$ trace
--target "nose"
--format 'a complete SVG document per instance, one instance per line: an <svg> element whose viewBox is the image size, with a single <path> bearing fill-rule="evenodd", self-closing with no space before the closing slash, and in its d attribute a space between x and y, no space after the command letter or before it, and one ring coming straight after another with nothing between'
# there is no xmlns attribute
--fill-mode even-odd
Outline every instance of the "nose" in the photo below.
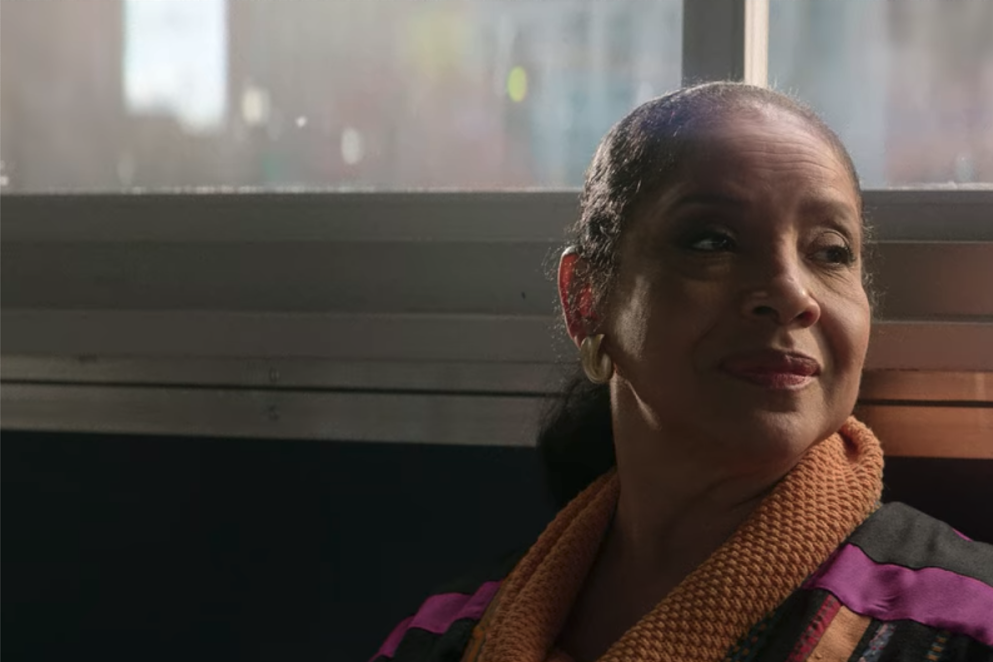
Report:
<svg viewBox="0 0 993 662"><path fill-rule="evenodd" d="M805 283L804 273L798 259L790 259L776 258L773 270L768 262L763 270L765 275L757 280L745 293L742 312L746 317L771 321L778 325L802 328L813 326L820 318L821 308Z"/></svg>

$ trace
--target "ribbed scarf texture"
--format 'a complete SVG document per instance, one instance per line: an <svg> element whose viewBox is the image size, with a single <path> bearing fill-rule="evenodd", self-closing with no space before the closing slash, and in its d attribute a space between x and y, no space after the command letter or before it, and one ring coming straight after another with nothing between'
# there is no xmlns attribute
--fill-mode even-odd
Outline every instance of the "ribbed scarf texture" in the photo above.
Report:
<svg viewBox="0 0 993 662"><path fill-rule="evenodd" d="M685 662L722 660L730 647L756 623L793 593L874 510L881 494L883 458L879 442L868 428L851 417L837 433L812 447L726 542L607 650L600 662L678 661ZM550 524L504 582L496 598L476 628L463 660L475 662L546 662L555 656L554 645L598 553L600 544L615 511L620 485L615 471L598 479L564 508Z"/></svg>

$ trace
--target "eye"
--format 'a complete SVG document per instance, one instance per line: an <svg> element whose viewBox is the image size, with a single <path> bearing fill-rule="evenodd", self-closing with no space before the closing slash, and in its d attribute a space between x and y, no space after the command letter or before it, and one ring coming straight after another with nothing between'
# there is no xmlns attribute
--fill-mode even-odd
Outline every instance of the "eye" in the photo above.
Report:
<svg viewBox="0 0 993 662"><path fill-rule="evenodd" d="M846 244L834 244L820 248L815 252L814 257L822 261L834 265L842 265L846 266L851 265L855 262L855 255L851 248Z"/></svg>
<svg viewBox="0 0 993 662"><path fill-rule="evenodd" d="M728 252L733 250L736 246L734 238L728 232L713 230L709 230L693 235L686 243L687 248L696 252L707 253Z"/></svg>

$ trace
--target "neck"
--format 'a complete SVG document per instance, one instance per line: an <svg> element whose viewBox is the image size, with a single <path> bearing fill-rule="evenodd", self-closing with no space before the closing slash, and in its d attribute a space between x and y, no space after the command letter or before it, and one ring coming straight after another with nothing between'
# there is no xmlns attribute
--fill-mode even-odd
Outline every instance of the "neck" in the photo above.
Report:
<svg viewBox="0 0 993 662"><path fill-rule="evenodd" d="M614 435L620 491L614 516L558 644L577 660L596 659L617 639L657 605L696 568L702 565L745 521L790 467L773 469L766 464L751 471L731 470L735 463L718 463L713 452L688 453L685 449L711 449L715 447L674 431L631 426L634 415L615 415Z"/></svg>
<svg viewBox="0 0 993 662"><path fill-rule="evenodd" d="M765 463L752 463L746 468L732 457L723 463L713 443L689 437L689 431L644 424L644 417L625 415L614 418L628 423L615 424L617 469L621 487L616 514L607 536L605 552L640 576L664 576L677 582L708 557L743 523L799 458L782 458Z"/></svg>
<svg viewBox="0 0 993 662"><path fill-rule="evenodd" d="M742 524L771 490L780 476L754 477L755 481L743 481L716 475L706 476L698 470L683 465L683 472L677 471L678 463L671 464L666 471L646 474L642 467L649 466L634 460L626 461L618 457L618 471L621 487L616 513L608 537L612 549L634 573L643 577L658 574L683 576L700 564ZM687 475L696 479L692 484L685 481Z"/></svg>

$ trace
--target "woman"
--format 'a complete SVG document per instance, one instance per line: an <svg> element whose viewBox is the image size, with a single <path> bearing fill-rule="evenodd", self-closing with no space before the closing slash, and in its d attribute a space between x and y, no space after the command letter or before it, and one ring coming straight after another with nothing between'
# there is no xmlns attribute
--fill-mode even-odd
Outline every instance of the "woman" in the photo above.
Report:
<svg viewBox="0 0 993 662"><path fill-rule="evenodd" d="M683 89L644 104L614 126L601 143L588 172L573 243L561 258L557 280L566 324L591 387L575 386L539 441L553 484L569 501L524 557L463 591L434 596L394 631L375 659L516 662L616 660L993 660L993 547L966 540L947 526L901 504L880 506L883 455L873 433L852 417L869 338L870 304L862 258L865 241L861 194L852 161L836 135L808 109L773 91L734 83L714 83Z"/></svg>

